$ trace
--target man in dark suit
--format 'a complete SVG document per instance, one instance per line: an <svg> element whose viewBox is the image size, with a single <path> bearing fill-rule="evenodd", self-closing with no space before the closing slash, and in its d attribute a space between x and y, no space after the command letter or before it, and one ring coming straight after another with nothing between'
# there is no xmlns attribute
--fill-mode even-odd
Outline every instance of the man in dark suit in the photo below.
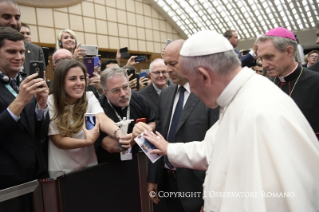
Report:
<svg viewBox="0 0 319 212"><path fill-rule="evenodd" d="M166 47L164 57L166 68L172 80L175 85L170 86L162 91L159 101L158 112L158 116L156 122L156 130L160 132L170 142L175 142L185 143L193 141L200 141L204 139L205 133L218 119L219 109L211 109L205 106L195 95L191 93L188 81L181 75L178 64L179 58L179 52L185 40L178 40L172 42ZM157 180L162 174L164 179L164 192L174 192L178 198L164 196L164 198L170 211L183 212L181 211L194 212L198 212L203 205L202 192L202 186L205 175L205 171L194 170L182 168L174 168L169 162L168 158L164 158L154 164L150 164L148 180L149 184L148 189L149 193L153 191L159 195L151 196L153 202L157 204L163 193L157 188ZM187 192L192 192L192 197L187 196ZM178 113L180 113L180 117L176 118ZM177 192L181 192L179 198Z"/></svg>
<svg viewBox="0 0 319 212"><path fill-rule="evenodd" d="M150 85L139 91L146 99L150 105L153 110L157 113L158 104L159 96L162 90L167 87L168 76L168 72L166 71L166 67L163 59L159 58L158 58L154 60L150 63L149 71L150 69L150 77L152 82Z"/></svg>
<svg viewBox="0 0 319 212"><path fill-rule="evenodd" d="M0 127L1 140L0 145L0 189L3 189L37 179L42 174L47 172L47 161L42 148L44 144L43 140L46 136L48 132L49 119L48 114L47 99L49 91L44 79L37 78L38 74L29 75L22 83L19 71L24 61L24 37L20 33L13 29L8 27L0 28ZM0 204L0 211L32 211L32 194L27 194L17 198L5 201Z"/></svg>
<svg viewBox="0 0 319 212"><path fill-rule="evenodd" d="M238 44L239 40L237 32L234 30L228 30L224 33L224 37L226 37L234 48L234 50L238 56L238 57L241 61L242 65L242 67L246 67L244 66L250 67L254 65L255 58L258 56L256 55L258 47L255 43L252 50L247 54L243 57L239 51L236 48Z"/></svg>
<svg viewBox="0 0 319 212"><path fill-rule="evenodd" d="M309 67L307 68L316 72L319 72L319 59L316 63ZM316 30L317 28L316 34L317 38L316 43L319 44L319 21L316 25Z"/></svg>
<svg viewBox="0 0 319 212"><path fill-rule="evenodd" d="M18 5L15 1L7 0L0 0L0 27L10 27L20 32L21 24L20 17L21 19L21 14ZM43 53L42 48L29 42L24 41L25 49L25 60L23 66L22 65L21 71L28 75L30 74L30 66L29 68L30 61L43 61L45 65L45 61Z"/></svg>

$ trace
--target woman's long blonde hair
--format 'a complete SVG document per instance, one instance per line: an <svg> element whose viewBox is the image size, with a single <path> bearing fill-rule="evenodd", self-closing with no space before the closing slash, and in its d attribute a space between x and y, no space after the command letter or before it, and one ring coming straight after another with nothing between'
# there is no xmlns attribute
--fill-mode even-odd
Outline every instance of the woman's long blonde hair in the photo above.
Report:
<svg viewBox="0 0 319 212"><path fill-rule="evenodd" d="M76 67L80 67L83 71L85 78L85 84L87 84L86 78L87 74L86 68L81 62L74 60L65 60L58 63L54 72L54 78L52 84L51 84L53 92L54 103L54 107L55 111L54 115L51 119L51 121L56 120L56 124L58 128L63 136L71 137L72 135L81 131L84 123L84 115L87 109L88 101L87 103L86 92L84 92L82 98L78 99L74 106L73 110L69 110L71 106L67 98L65 90L65 81L68 71L72 68Z"/></svg>

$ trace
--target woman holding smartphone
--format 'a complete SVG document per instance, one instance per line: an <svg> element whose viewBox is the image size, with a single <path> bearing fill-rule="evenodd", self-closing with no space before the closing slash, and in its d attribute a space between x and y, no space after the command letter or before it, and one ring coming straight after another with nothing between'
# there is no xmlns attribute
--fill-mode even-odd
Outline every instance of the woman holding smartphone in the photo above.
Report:
<svg viewBox="0 0 319 212"><path fill-rule="evenodd" d="M100 129L109 135L114 137L119 138L120 132L114 122L106 116L98 101L92 92L85 92L87 82L86 75L86 69L84 65L78 61L74 60L64 60L57 65L55 70L54 79L52 83L53 93L48 98L48 104L50 117L49 134L49 171L62 171L68 173L80 168L96 165L97 161L93 144L98 137ZM85 129L84 124L84 113L91 113L96 114L96 124L94 128L90 130ZM127 135L120 139L124 148L130 148L131 135Z"/></svg>
<svg viewBox="0 0 319 212"><path fill-rule="evenodd" d="M61 48L69 50L73 55L74 57L74 59L79 59L80 57L84 57L86 54L86 50L82 48L80 48L81 43L78 43L76 38L76 34L70 29L63 29L59 34L57 38L56 50L63 49Z"/></svg>

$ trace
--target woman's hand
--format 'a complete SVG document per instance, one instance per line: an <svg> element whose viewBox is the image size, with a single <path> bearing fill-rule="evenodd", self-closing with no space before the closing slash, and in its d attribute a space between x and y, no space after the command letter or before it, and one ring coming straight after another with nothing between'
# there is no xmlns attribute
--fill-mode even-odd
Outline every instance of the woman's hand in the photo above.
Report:
<svg viewBox="0 0 319 212"><path fill-rule="evenodd" d="M80 42L75 49L74 52L74 59L78 60L81 56L82 57L86 56L86 50L82 48L80 48L81 44Z"/></svg>
<svg viewBox="0 0 319 212"><path fill-rule="evenodd" d="M100 133L99 132L100 125L97 119L96 121L96 125L91 130L87 130L84 125L83 130L84 131L86 136L85 141L89 147L91 145L98 139Z"/></svg>

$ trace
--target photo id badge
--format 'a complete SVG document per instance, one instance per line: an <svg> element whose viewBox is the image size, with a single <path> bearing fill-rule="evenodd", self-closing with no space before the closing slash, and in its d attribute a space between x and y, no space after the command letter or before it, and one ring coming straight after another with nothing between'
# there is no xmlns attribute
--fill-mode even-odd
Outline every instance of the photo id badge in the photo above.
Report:
<svg viewBox="0 0 319 212"><path fill-rule="evenodd" d="M132 160L133 156L132 150L133 152L132 147L131 147L125 151L121 152L120 151L120 156L122 161L127 160Z"/></svg>

